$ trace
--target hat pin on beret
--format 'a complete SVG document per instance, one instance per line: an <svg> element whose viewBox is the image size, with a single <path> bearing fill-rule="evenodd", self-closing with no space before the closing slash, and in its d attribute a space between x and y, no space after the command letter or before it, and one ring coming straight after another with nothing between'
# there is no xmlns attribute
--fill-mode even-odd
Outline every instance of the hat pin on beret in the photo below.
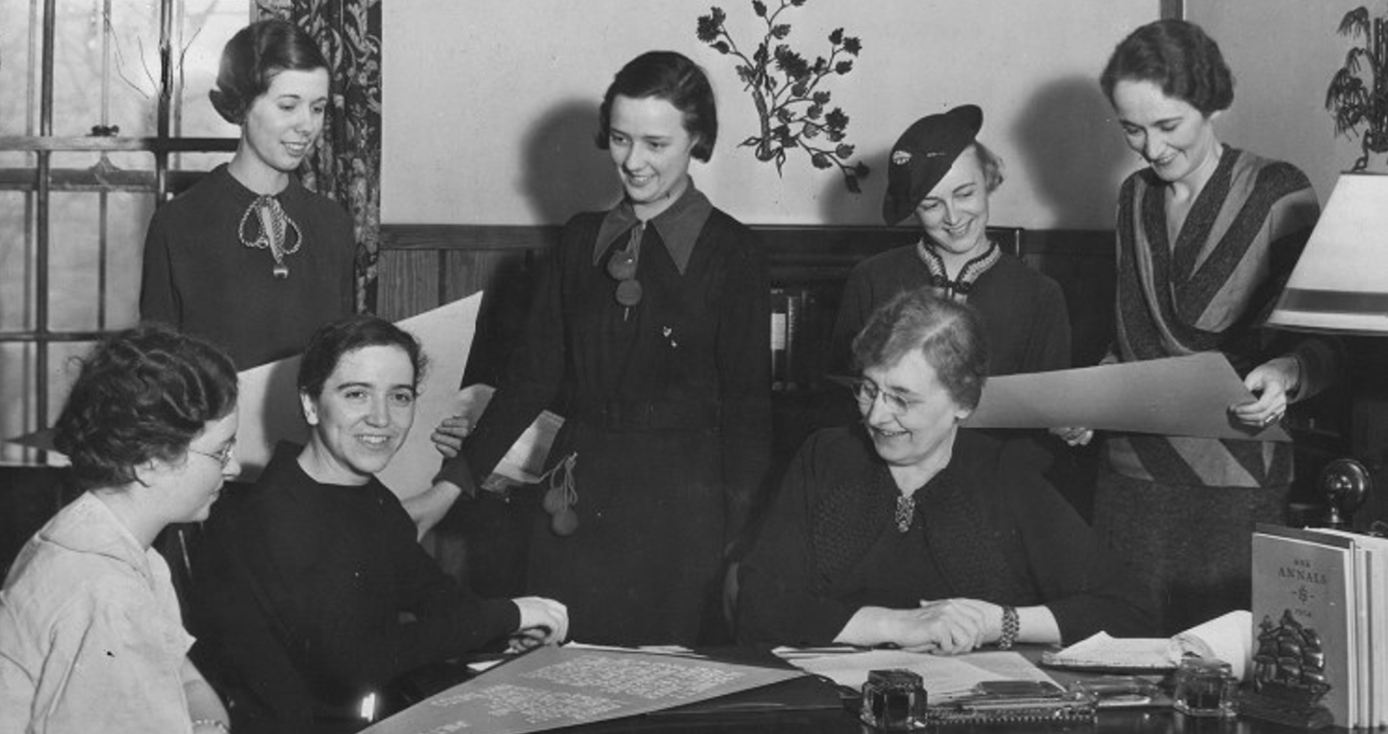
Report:
<svg viewBox="0 0 1388 734"><path fill-rule="evenodd" d="M911 214L919 203L947 173L959 155L973 142L982 125L983 115L980 108L971 104L956 107L946 112L923 117L908 127L892 147L888 177L888 184L882 207L883 218L888 225L895 225Z"/></svg>

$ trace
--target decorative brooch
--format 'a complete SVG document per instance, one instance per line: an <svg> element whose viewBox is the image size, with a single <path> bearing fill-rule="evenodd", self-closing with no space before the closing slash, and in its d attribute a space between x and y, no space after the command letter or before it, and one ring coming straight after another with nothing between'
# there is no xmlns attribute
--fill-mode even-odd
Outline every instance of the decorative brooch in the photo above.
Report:
<svg viewBox="0 0 1388 734"><path fill-rule="evenodd" d="M254 249L269 249L275 262L272 273L276 279L287 279L290 270L284 261L286 256L296 253L302 245L303 237L300 228L286 213L276 198L271 195L260 195L252 202L243 214L238 227L238 235L242 244L246 247ZM259 226L259 232L253 237L247 235L248 224L254 216L254 220ZM291 231L293 236L293 245L286 244Z"/></svg>
<svg viewBox="0 0 1388 734"><path fill-rule="evenodd" d="M895 515L895 521L898 531L903 534L909 531L914 519L915 505L915 501L914 496L901 495L897 497Z"/></svg>

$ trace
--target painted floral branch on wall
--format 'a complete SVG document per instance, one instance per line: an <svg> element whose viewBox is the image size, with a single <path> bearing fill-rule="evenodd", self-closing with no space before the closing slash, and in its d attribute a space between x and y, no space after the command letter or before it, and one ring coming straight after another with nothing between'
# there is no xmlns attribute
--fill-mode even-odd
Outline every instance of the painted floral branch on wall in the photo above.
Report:
<svg viewBox="0 0 1388 734"><path fill-rule="evenodd" d="M850 163L856 147L844 141L850 117L839 107L828 108L832 93L819 87L828 77L848 75L861 48L860 40L838 28L829 34L829 57L819 56L812 62L783 42L791 33L790 23L778 22L786 9L802 7L808 0L778 0L779 5L771 10L763 0L752 0L753 13L765 23L766 31L750 56L743 52L725 27L726 13L716 5L708 15L698 17L697 38L714 49L737 60L736 71L753 100L760 119L760 133L744 140L740 145L754 148L758 160L775 163L779 175L790 151L798 149L809 155L813 167L820 169L838 168L849 191L860 193L860 180L869 175L870 168L862 162Z"/></svg>
<svg viewBox="0 0 1388 734"><path fill-rule="evenodd" d="M1362 35L1363 45L1350 47L1343 67L1336 72L1327 91L1325 107L1334 114L1336 134L1350 136L1361 128L1362 155L1355 161L1352 171L1363 171L1367 166L1370 154L1388 152L1388 20L1383 18L1371 19L1368 10L1361 6L1346 14L1339 25L1338 33L1354 39Z"/></svg>

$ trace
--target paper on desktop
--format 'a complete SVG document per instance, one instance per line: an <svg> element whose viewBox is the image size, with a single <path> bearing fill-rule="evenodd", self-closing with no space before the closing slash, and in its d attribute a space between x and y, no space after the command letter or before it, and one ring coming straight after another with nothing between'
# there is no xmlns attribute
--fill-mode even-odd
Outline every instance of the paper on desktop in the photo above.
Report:
<svg viewBox="0 0 1388 734"><path fill-rule="evenodd" d="M1114 638L1103 631L1055 653L1048 653L1042 658L1045 664L1060 667L1167 670L1177 667L1182 657L1187 654L1229 662L1235 678L1242 679L1250 668L1252 649L1252 623L1250 611L1236 610L1196 626L1169 638Z"/></svg>
<svg viewBox="0 0 1388 734"><path fill-rule="evenodd" d="M804 655L777 649L777 654L792 664L808 672L826 677L838 684L856 690L861 689L870 671L886 669L906 669L919 674L932 702L945 702L971 694L979 682L1003 680L1033 680L1055 682L1051 677L1016 652L992 652L945 656L896 650L872 650L845 653L838 652Z"/></svg>

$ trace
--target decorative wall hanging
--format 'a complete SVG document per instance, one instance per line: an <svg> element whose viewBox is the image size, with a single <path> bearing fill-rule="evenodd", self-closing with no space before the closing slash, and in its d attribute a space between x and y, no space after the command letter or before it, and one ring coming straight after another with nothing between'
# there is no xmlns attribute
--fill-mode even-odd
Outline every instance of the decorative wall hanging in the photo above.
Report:
<svg viewBox="0 0 1388 734"><path fill-rule="evenodd" d="M780 175L789 151L800 149L808 155L813 166L819 169L839 168L848 191L860 193L860 180L869 174L870 168L862 162L850 163L856 147L844 142L849 116L839 107L828 108L832 93L819 87L829 76L845 76L853 70L853 60L862 48L858 37L846 36L841 27L828 34L830 44L829 57L817 56L812 63L784 42L792 31L790 23L778 22L782 13L790 8L803 6L808 0L779 0L779 6L772 11L763 0L752 0L753 12L765 23L766 31L749 57L737 44L725 27L726 13L715 5L709 14L698 18L697 37L720 53L737 58L736 72L751 96L759 116L760 132L744 140L740 145L754 148L758 161L774 162Z"/></svg>
<svg viewBox="0 0 1388 734"><path fill-rule="evenodd" d="M1371 18L1366 7L1361 6L1345 14L1337 32L1355 39L1363 37L1362 45L1351 46L1343 67L1336 72L1326 94L1325 107L1334 114L1336 135L1360 135L1362 155L1355 161L1352 171L1363 171L1367 166L1370 154L1388 152L1388 21L1383 18Z"/></svg>

